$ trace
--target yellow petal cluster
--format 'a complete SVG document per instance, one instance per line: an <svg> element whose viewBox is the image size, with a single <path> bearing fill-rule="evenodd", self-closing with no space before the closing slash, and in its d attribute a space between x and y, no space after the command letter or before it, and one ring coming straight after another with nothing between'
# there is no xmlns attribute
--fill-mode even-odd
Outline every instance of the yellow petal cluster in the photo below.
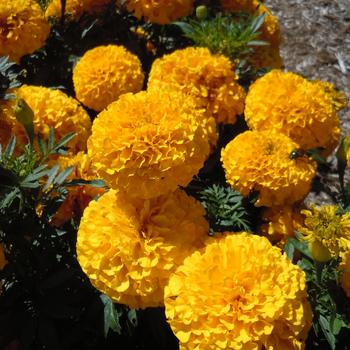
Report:
<svg viewBox="0 0 350 350"><path fill-rule="evenodd" d="M216 55L211 53L208 48L191 47L183 49L177 50L158 59L153 63L150 74L148 84L148 89L161 89L165 86L170 86L196 98L198 106L206 108L211 115L215 118L218 123L235 123L237 115L243 113L246 94L244 90L237 82L238 77L234 72L234 67L228 58L222 55Z"/></svg>
<svg viewBox="0 0 350 350"><path fill-rule="evenodd" d="M258 39L264 40L270 43L271 47L278 48L280 44L281 40L281 36L279 24L277 17L273 16L271 12L258 0L220 0L220 4L225 11L235 12L239 11L243 11L252 14L260 15L265 14L265 19L263 24L261 28L261 35Z"/></svg>
<svg viewBox="0 0 350 350"><path fill-rule="evenodd" d="M246 99L245 118L250 128L254 130L265 130L282 132L298 143L300 147L306 150L319 147L324 148L324 155L330 154L338 144L340 133L340 122L336 112L341 108L342 102L340 102L342 94L336 92L334 88L330 89L328 85L318 81L309 81L299 75L289 72L285 72L278 70L273 70L257 80L251 85Z"/></svg>
<svg viewBox="0 0 350 350"><path fill-rule="evenodd" d="M125 5L128 11L132 12L134 16L140 19L142 18L147 21L158 24L166 24L171 22L179 18L190 15L192 13L194 0L125 0Z"/></svg>
<svg viewBox="0 0 350 350"><path fill-rule="evenodd" d="M124 194L111 190L96 201L92 201L84 212L78 232L77 245L78 260L83 270L88 276L95 287L111 297L116 302L128 305L133 308L141 308L162 306L164 302L164 288L168 281L169 277L188 255L197 249L203 247L208 231L208 224L204 218L205 212L200 203L193 198L186 195L184 191L178 190L170 194L147 200L132 200Z"/></svg>
<svg viewBox="0 0 350 350"><path fill-rule="evenodd" d="M73 217L81 217L81 216L91 200L98 196L103 194L105 190L102 188L98 188L91 185L81 185L79 186L67 187L69 192L67 198L62 204L52 220L52 224L56 226L60 226ZM83 180L92 180L97 179L97 175L94 172L91 164L91 160L85 152L80 152L72 157L66 156L61 156L54 162L59 164L61 171L69 167L74 167L73 173L66 179L69 181L78 179Z"/></svg>
<svg viewBox="0 0 350 350"><path fill-rule="evenodd" d="M101 12L105 7L105 6L111 2L111 0L66 0L65 15L71 20L78 20L84 13L88 13L93 14ZM46 10L45 15L47 17L53 17L60 18L62 9L61 4L61 0L51 0Z"/></svg>
<svg viewBox="0 0 350 350"><path fill-rule="evenodd" d="M316 251L315 248L311 249L315 259L322 261L321 259L318 259L318 255L330 255L329 258L338 256L350 249L350 213L340 214L338 212L338 207L334 205L325 205L318 207L312 205L309 210L303 210L302 213L306 216L304 225L297 228L303 234L305 239L312 248L317 246L319 251ZM322 254L318 254L322 249Z"/></svg>
<svg viewBox="0 0 350 350"><path fill-rule="evenodd" d="M73 79L74 87L77 99L84 105L99 112L105 108L114 101L121 95L130 92L137 93L143 88L144 75L142 71L141 63L137 56L128 51L124 46L111 45L99 46L87 51L76 65L73 72Z"/></svg>
<svg viewBox="0 0 350 350"><path fill-rule="evenodd" d="M307 297L305 273L298 267L292 264L285 255L281 255L280 249L272 246L266 238L245 233L227 235L223 238L212 240L204 250L196 252L189 256L170 278L169 283L165 290L165 298L166 316L174 333L180 341L180 348L188 350L207 349L247 349L292 350L304 348L304 343L311 325L312 313Z"/></svg>
<svg viewBox="0 0 350 350"><path fill-rule="evenodd" d="M22 56L32 53L43 46L50 32L50 27L38 3L34 0L2 0L0 3L0 56L8 56L13 61L18 62Z"/></svg>
<svg viewBox="0 0 350 350"><path fill-rule="evenodd" d="M110 187L124 190L131 196L137 196L141 198L151 198L175 190L178 185L186 186L202 167L209 153L209 144L207 134L203 127L202 122L205 111L197 108L194 101L180 92L163 90L164 91L153 90L155 91L143 91L136 94L126 94L121 96L118 101L114 102L105 110L100 113L93 123L92 134L88 141L88 152L98 175L105 180Z"/></svg>
<svg viewBox="0 0 350 350"><path fill-rule="evenodd" d="M75 132L78 135L66 145L72 154L86 149L86 143L91 131L91 122L89 116L76 100L59 90L55 90L39 86L24 85L13 91L17 98L25 100L34 113L34 118L33 122L35 135L39 135L44 139L48 139L50 128L54 128L56 142L69 133ZM11 125L12 132L16 137L18 144L22 145L28 143L25 131L22 125L17 121L13 111L14 101L7 102L5 101L0 104L0 118Z"/></svg>
<svg viewBox="0 0 350 350"><path fill-rule="evenodd" d="M348 297L350 298L350 250L347 250L343 256L342 255L342 260L339 267L341 271L341 285Z"/></svg>
<svg viewBox="0 0 350 350"><path fill-rule="evenodd" d="M259 229L259 233L260 232L269 239L272 243L277 245L278 247L283 248L289 236L290 237L294 237L296 228L299 226L304 224L304 216L300 212L300 208L297 206L284 206L280 207L265 208L262 213L262 224Z"/></svg>
<svg viewBox="0 0 350 350"><path fill-rule="evenodd" d="M222 151L221 159L224 167L227 181L233 188L241 192L244 197L253 192L258 191L259 195L256 205L269 207L280 206L291 204L304 199L310 190L310 186L316 171L316 164L307 157L299 157L295 159L291 159L290 154L299 146L286 136L282 134L265 131L261 132L255 131L247 131L240 134L229 143Z"/></svg>

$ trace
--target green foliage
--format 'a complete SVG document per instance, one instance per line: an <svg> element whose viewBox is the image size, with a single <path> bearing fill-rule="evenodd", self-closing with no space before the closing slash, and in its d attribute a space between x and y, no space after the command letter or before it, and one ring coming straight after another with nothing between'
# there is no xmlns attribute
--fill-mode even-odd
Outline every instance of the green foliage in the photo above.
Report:
<svg viewBox="0 0 350 350"><path fill-rule="evenodd" d="M306 274L307 280L309 301L313 309L313 327L308 340L309 347L312 349L340 349L345 350L350 348L346 340L350 335L350 302L339 284L340 272L338 268L339 264L339 259L333 259L326 263L321 263L314 261L310 253L306 242L301 238L301 234L297 234L297 239L289 238L284 249L289 257L292 261L297 251L302 257L298 259L297 263Z"/></svg>
<svg viewBox="0 0 350 350"><path fill-rule="evenodd" d="M246 58L254 52L254 46L268 45L266 41L258 40L260 30L265 18L265 13L255 17L242 14L238 16L231 14L224 14L218 13L215 17L206 19L193 19L189 18L185 21L181 22L175 22L174 24L180 27L183 32L185 37L191 39L195 45L209 48L212 53L221 53L232 59L239 59Z"/></svg>
<svg viewBox="0 0 350 350"><path fill-rule="evenodd" d="M249 219L249 214L243 203L243 198L239 192L233 190L229 187L214 184L199 192L199 198L206 210L208 220L210 224L210 230L213 234L215 232L232 231L253 231Z"/></svg>
<svg viewBox="0 0 350 350"><path fill-rule="evenodd" d="M8 89L12 89L21 85L21 80L25 75L25 70L21 70L15 63L10 61L8 57L0 56L0 100L6 100L14 97L14 95L8 92Z"/></svg>

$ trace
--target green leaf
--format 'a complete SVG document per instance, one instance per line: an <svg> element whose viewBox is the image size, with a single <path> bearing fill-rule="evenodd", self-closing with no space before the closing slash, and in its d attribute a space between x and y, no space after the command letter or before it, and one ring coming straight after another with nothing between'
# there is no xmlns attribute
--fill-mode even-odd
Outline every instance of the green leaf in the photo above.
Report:
<svg viewBox="0 0 350 350"><path fill-rule="evenodd" d="M122 329L120 324L119 319L122 314L118 312L115 308L112 300L106 295L102 294L100 297L104 305L104 333L105 337L107 337L109 330L110 329L111 329L119 334L121 334Z"/></svg>
<svg viewBox="0 0 350 350"><path fill-rule="evenodd" d="M289 259L289 260L293 261L294 253L295 249L294 244L290 241L291 237L288 237L288 239L284 247L284 251L287 255Z"/></svg>
<svg viewBox="0 0 350 350"><path fill-rule="evenodd" d="M319 318L319 323L324 334L332 350L335 350L336 346L335 347L336 341L336 339L330 328L330 322L322 315L320 315Z"/></svg>
<svg viewBox="0 0 350 350"><path fill-rule="evenodd" d="M297 239L293 238L289 238L290 244L292 244L296 250L297 250L309 258L313 260L313 258L309 250L306 242L298 241Z"/></svg>
<svg viewBox="0 0 350 350"><path fill-rule="evenodd" d="M107 186L104 180L96 179L98 180L89 180L79 179L75 179L68 182L65 182L64 185L68 187L73 186L79 186L90 185L97 188L103 188L107 187Z"/></svg>
<svg viewBox="0 0 350 350"><path fill-rule="evenodd" d="M60 167L59 165L55 165L54 167L50 169L48 175L48 179L43 189L45 191L50 187L58 172Z"/></svg>
<svg viewBox="0 0 350 350"><path fill-rule="evenodd" d="M73 133L70 133L61 138L61 140L52 148L51 153L54 152L58 151L59 149L63 147L75 137L76 137L77 133L71 132Z"/></svg>
<svg viewBox="0 0 350 350"><path fill-rule="evenodd" d="M33 144L34 134L34 127L33 122L34 118L34 114L32 110L29 105L28 105L24 99L18 99L13 109L17 120L19 122L23 125L27 134L30 144Z"/></svg>
<svg viewBox="0 0 350 350"><path fill-rule="evenodd" d="M260 29L264 22L266 17L266 13L262 13L262 14L256 17L251 24L250 28L252 32L256 32Z"/></svg>
<svg viewBox="0 0 350 350"><path fill-rule="evenodd" d="M14 136L12 136L10 140L5 149L4 156L5 160L6 159L10 158L13 154L15 148L16 142L16 137Z"/></svg>
<svg viewBox="0 0 350 350"><path fill-rule="evenodd" d="M39 147L41 153L44 158L47 154L47 149L45 141L38 135L37 140Z"/></svg>
<svg viewBox="0 0 350 350"><path fill-rule="evenodd" d="M75 166L71 166L66 168L55 178L54 183L56 185L60 185L64 182L67 177L69 177L75 168Z"/></svg>

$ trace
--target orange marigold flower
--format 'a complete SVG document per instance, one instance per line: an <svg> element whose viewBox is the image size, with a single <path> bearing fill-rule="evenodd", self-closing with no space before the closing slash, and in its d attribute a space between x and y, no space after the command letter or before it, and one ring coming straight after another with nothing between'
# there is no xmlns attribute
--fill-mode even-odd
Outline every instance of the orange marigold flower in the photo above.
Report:
<svg viewBox="0 0 350 350"><path fill-rule="evenodd" d="M274 244L281 248L284 246L289 236L290 237L294 237L296 230L298 226L303 225L305 217L300 213L300 208L297 206L284 206L282 207L277 207L267 208L263 210L262 215L262 220L263 224L260 226L259 231L265 236Z"/></svg>
<svg viewBox="0 0 350 350"><path fill-rule="evenodd" d="M189 47L184 49L177 50L156 60L153 64L151 70L148 85L148 89L162 89L163 86L171 86L179 90L196 98L198 106L206 108L215 118L218 123L235 123L237 115L243 113L244 107L244 102L246 95L244 89L237 83L238 77L234 72L234 67L228 58L222 55L215 54L211 54L208 48Z"/></svg>
<svg viewBox="0 0 350 350"><path fill-rule="evenodd" d="M78 260L83 270L89 277L95 287L111 297L114 301L136 308L156 307L164 304L164 288L170 276L189 254L203 246L208 232L208 224L204 218L205 212L200 203L193 198L186 195L184 191L178 190L173 193L148 200L131 199L127 195L111 190L95 201L90 202L85 211L78 231L77 246Z"/></svg>
<svg viewBox="0 0 350 350"><path fill-rule="evenodd" d="M101 12L112 0L66 0L65 15L69 19L74 20L78 20L84 13L88 13L93 14ZM52 0L46 10L45 15L47 17L53 17L60 18L62 9L61 4L61 0Z"/></svg>
<svg viewBox="0 0 350 350"><path fill-rule="evenodd" d="M126 0L125 5L128 11L132 12L134 16L140 19L142 18L150 22L160 24L166 24L171 22L181 17L190 15L193 11L193 6L194 0Z"/></svg>
<svg viewBox="0 0 350 350"><path fill-rule="evenodd" d="M340 269L342 273L341 276L341 285L344 290L349 298L350 298L350 250L348 250L343 254L342 259L339 268Z"/></svg>
<svg viewBox="0 0 350 350"><path fill-rule="evenodd" d="M52 224L56 226L60 226L73 217L81 217L81 216L91 200L104 193L106 189L95 187L91 185L81 185L79 186L67 187L69 192L68 196L62 204L52 220ZM91 161L87 154L80 152L72 157L66 156L61 156L54 162L60 164L61 171L69 167L74 167L73 171L66 181L77 180L75 179L84 180L93 180L97 179L97 176L93 170L91 165Z"/></svg>
<svg viewBox="0 0 350 350"><path fill-rule="evenodd" d="M136 94L126 94L121 96L118 101L114 102L105 110L100 113L93 123L92 134L88 141L88 151L98 175L105 180L110 187L124 190L131 196L138 196L142 198L151 198L174 190L179 186L186 186L202 167L209 153L209 145L207 133L204 129L202 121L205 111L197 108L194 101L180 92L163 90L165 91L143 91Z"/></svg>
<svg viewBox="0 0 350 350"><path fill-rule="evenodd" d="M48 139L50 128L54 128L56 141L60 139L67 134L73 132L77 133L77 136L70 141L67 145L71 153L76 153L81 150L85 150L87 139L90 135L91 123L89 116L76 100L68 96L60 90L53 90L46 87L24 85L13 91L18 99L24 99L34 113L34 133L44 139ZM17 121L13 111L14 101L5 101L1 103L0 114L0 118L11 125L12 133L17 137L17 144L23 145L28 142L24 127Z"/></svg>
<svg viewBox="0 0 350 350"><path fill-rule="evenodd" d="M285 135L268 131L261 132L255 131L246 131L238 136L233 140L223 149L221 158L226 175L227 182L235 189L241 192L243 196L247 196L252 192L257 191L259 195L256 205L271 207L292 204L303 199L309 193L311 182L316 172L316 164L307 157L299 157L295 159L291 159L290 154L299 146Z"/></svg>
<svg viewBox="0 0 350 350"><path fill-rule="evenodd" d="M308 300L305 273L288 259L286 255L282 255L280 249L272 246L266 238L245 233L227 235L222 238L214 239L201 251L197 251L187 258L170 278L164 292L166 315L172 329L179 340L181 349L268 349L275 350L286 349L291 350L302 349L311 325L312 313Z"/></svg>
<svg viewBox="0 0 350 350"><path fill-rule="evenodd" d="M224 10L232 12L237 11L242 11L246 12L250 14L254 14L258 15L265 14L265 19L263 24L261 28L261 34L259 37L260 40L264 40L270 43L271 47L278 48L281 42L281 36L279 24L277 17L273 16L271 12L258 0L220 0L221 5Z"/></svg>
<svg viewBox="0 0 350 350"><path fill-rule="evenodd" d="M313 82L309 81L298 75L290 72L285 72L278 70L273 70L253 83L250 87L246 100L245 117L249 127L255 130L262 130L277 131L286 134L302 148L306 150L318 147L324 149L324 155L330 154L338 144L340 133L340 122L336 112L339 107L339 95L335 95L335 90L330 90L329 85L325 85L317 81Z"/></svg>
<svg viewBox="0 0 350 350"><path fill-rule="evenodd" d="M114 101L121 95L130 92L136 93L142 89L144 78L141 63L137 56L128 51L125 47L116 45L108 45L106 46L99 46L87 51L76 65L73 72L73 80L76 96L79 101L86 106L97 111L101 111Z"/></svg>
<svg viewBox="0 0 350 350"><path fill-rule="evenodd" d="M9 56L10 59L18 63L22 56L32 53L43 46L50 32L50 27L38 3L34 0L8 0L0 2L0 56Z"/></svg>
<svg viewBox="0 0 350 350"><path fill-rule="evenodd" d="M298 230L304 235L304 239L308 242L310 250L315 260L320 261L328 261L333 257L337 257L341 255L345 252L350 249L350 213L340 214L338 212L338 207L334 205L324 205L320 207L312 205L309 210L304 210L300 212L306 216L305 222L303 226L298 227Z"/></svg>

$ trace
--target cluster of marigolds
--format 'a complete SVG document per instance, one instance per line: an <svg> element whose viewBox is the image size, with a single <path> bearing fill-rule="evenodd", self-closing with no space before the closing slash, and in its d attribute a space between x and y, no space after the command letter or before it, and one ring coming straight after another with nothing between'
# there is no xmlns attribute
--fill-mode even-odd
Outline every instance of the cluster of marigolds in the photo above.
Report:
<svg viewBox="0 0 350 350"><path fill-rule="evenodd" d="M77 166L70 178L104 179L109 188L108 192L88 185L70 189L69 196L55 217L53 224L60 225L74 214L77 202L83 213L77 239L78 260L94 286L117 302L136 308L165 306L167 318L183 349L302 349L312 322L312 313L308 298L304 272L280 251L287 239L297 229L304 234L311 251L321 260L337 256L342 258L343 286L350 298L350 214L337 215L335 206L313 207L307 210L302 205L316 173L316 163L306 155L291 157L295 150L319 149L324 157L330 155L339 144L340 124L337 112L346 106L346 98L329 83L308 80L293 73L275 69L256 80L246 92L239 84L234 65L226 56L211 53L207 48L193 47L177 50L154 61L146 83L140 59L121 45L97 46L85 53L75 67L72 75L76 99L60 91L38 86L21 86L14 91L18 98L23 98L33 110L35 133L46 138L53 127L58 138L75 131L78 136L68 143L70 155L56 159L64 168L71 165ZM235 123L238 115L243 115L250 130L239 134L222 150L221 157L228 184L245 196L256 191L259 195L255 205L265 207L259 235L245 232L208 235L209 228L202 205L182 190L199 171L215 148L218 123ZM0 55L8 55L14 62L43 46L50 31L48 16L60 16L61 1L53 0L44 13L34 0L6 0L0 2ZM257 58L266 56L273 67L281 67L282 63L278 51L280 35L277 19L257 0L221 0L222 10L267 13L260 36L271 45L259 47ZM138 18L163 25L193 12L194 0L125 0L122 4ZM16 120L13 110L14 101L2 101L0 107L1 144L5 144L15 134L19 144L25 144L27 139L24 129ZM107 0L67 0L66 11L74 21L85 12L101 11ZM99 112L92 124L84 106Z"/></svg>

